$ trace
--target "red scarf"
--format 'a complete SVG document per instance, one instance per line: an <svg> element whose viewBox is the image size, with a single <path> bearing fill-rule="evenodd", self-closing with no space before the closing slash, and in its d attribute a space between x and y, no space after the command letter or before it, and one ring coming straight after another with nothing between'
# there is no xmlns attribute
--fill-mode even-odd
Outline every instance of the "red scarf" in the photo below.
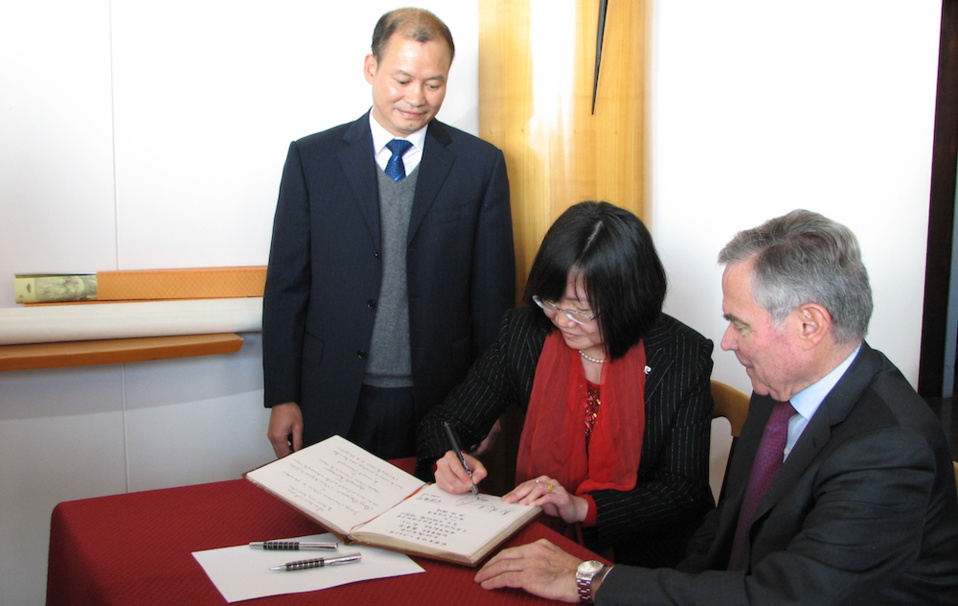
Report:
<svg viewBox="0 0 958 606"><path fill-rule="evenodd" d="M520 441L517 462L517 484L544 474L558 480L569 493L578 495L600 489L631 490L636 484L645 424L644 392L646 356L643 341L631 348L622 359L608 360L603 366L600 399L601 403L588 446L585 434L585 412L587 384L579 352L567 346L558 331L553 331L546 338L536 369L531 396Z"/></svg>

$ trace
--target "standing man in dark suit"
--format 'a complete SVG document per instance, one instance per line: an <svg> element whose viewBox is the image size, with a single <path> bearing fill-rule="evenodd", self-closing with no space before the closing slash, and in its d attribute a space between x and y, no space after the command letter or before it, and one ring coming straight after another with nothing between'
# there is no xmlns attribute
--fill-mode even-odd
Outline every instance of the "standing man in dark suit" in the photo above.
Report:
<svg viewBox="0 0 958 606"><path fill-rule="evenodd" d="M889 360L863 341L872 309L871 290L855 236L846 228L816 213L796 211L739 234L723 250L723 311L729 323L721 347L734 352L751 379L754 391L746 424L731 457L721 503L694 537L688 557L674 570L584 563L544 541L500 552L476 576L485 588L521 587L536 594L570 602L595 600L599 604L836 604L958 604L958 501L950 452L939 421ZM770 468L763 489L757 479Z"/></svg>
<svg viewBox="0 0 958 606"><path fill-rule="evenodd" d="M385 459L414 455L416 421L460 381L481 350L494 339L502 313L514 304L515 270L508 183L503 153L493 146L435 119L445 95L455 45L446 25L427 10L401 9L383 15L374 29L371 54L365 58L364 75L372 87L373 109L356 121L292 142L285 165L275 218L264 300L263 335L265 405L272 408L268 436L278 457L338 433Z"/></svg>

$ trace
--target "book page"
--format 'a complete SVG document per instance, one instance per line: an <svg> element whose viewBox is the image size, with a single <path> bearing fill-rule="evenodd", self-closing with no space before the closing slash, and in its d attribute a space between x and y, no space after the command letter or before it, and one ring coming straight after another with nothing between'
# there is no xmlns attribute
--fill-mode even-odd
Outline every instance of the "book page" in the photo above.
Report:
<svg viewBox="0 0 958 606"><path fill-rule="evenodd" d="M334 436L321 442L296 452L246 474L247 478L283 499L341 534L347 534L350 529L379 515L413 493L424 484L418 479L339 436Z"/></svg>
<svg viewBox="0 0 958 606"><path fill-rule="evenodd" d="M401 547L403 543L423 547L421 551L463 555L467 561L475 561L540 511L537 507L503 503L501 497L482 494L475 496L470 493L455 495L444 491L432 483L415 495L379 517L353 531L354 538L365 540L371 535L396 539L382 543Z"/></svg>

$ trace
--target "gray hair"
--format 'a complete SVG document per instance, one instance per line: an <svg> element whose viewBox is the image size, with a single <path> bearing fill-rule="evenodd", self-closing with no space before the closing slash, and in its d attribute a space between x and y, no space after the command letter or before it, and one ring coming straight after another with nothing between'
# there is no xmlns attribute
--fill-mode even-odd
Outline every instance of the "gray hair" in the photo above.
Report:
<svg viewBox="0 0 958 606"><path fill-rule="evenodd" d="M751 229L740 232L721 250L718 261L726 266L755 258L751 285L755 302L769 312L776 323L781 323L791 311L806 303L816 303L825 307L832 317L836 339L840 343L860 342L865 336L873 308L872 294L867 272L862 262L859 244L854 234L846 227L817 213L805 210L796 210Z"/></svg>

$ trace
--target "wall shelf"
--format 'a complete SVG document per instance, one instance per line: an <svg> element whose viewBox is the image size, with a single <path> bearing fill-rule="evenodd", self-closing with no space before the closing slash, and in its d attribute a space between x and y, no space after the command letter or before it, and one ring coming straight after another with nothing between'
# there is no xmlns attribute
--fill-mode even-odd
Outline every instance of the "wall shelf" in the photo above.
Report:
<svg viewBox="0 0 958 606"><path fill-rule="evenodd" d="M115 339L0 346L0 371L24 370L122 363L230 353L238 352L243 342L242 336L231 333Z"/></svg>

